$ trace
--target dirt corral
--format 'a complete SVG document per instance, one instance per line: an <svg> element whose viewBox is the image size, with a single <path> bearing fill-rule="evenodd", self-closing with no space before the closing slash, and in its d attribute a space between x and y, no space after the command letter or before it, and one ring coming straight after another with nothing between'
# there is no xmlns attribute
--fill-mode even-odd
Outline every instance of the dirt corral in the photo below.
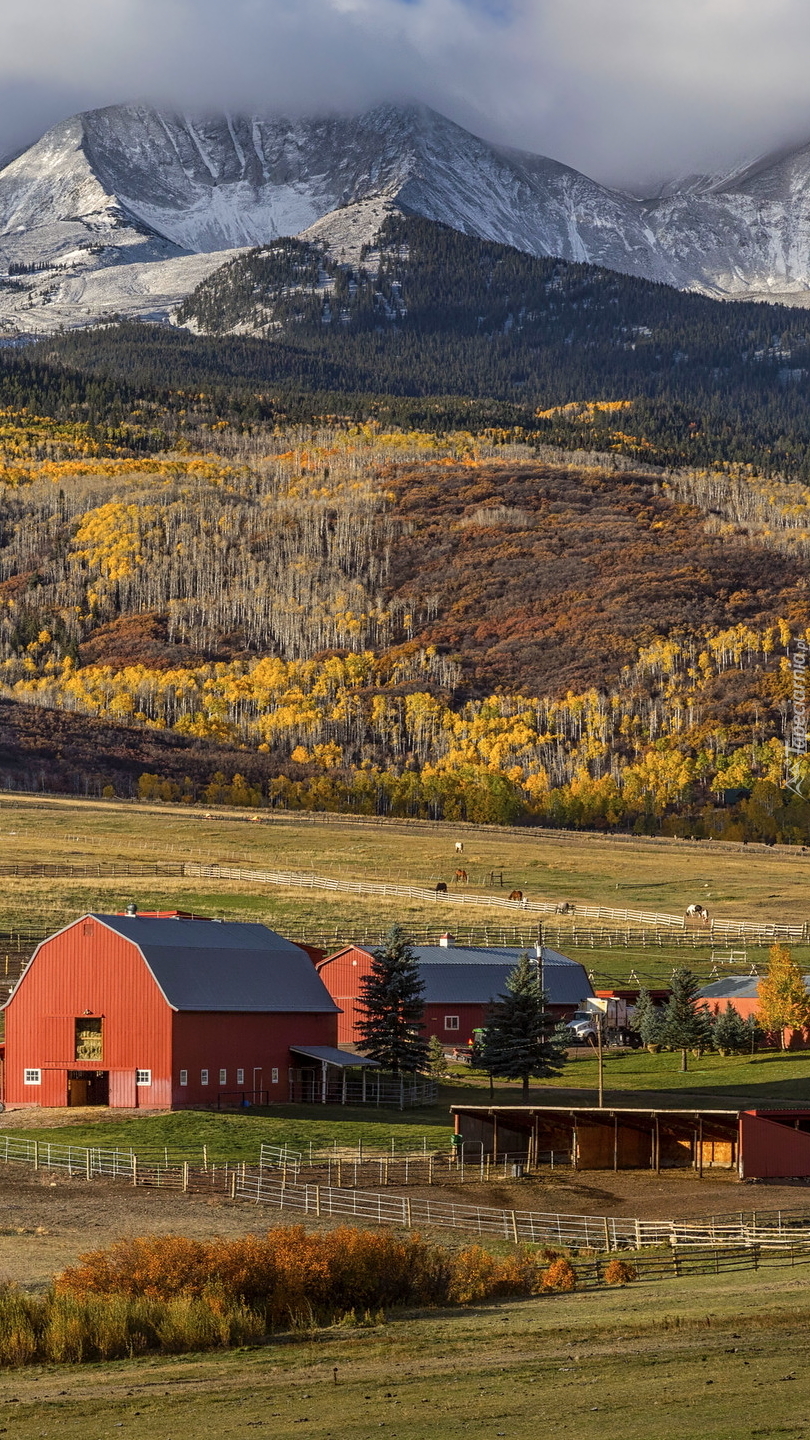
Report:
<svg viewBox="0 0 810 1440"><path fill-rule="evenodd" d="M85 1251L105 1246L123 1237L153 1233L176 1233L201 1238L238 1236L270 1226L277 1214L245 1204L233 1204L222 1197L197 1197L97 1180L89 1182L16 1167L0 1167L0 1283L12 1281L33 1288L42 1286Z"/></svg>

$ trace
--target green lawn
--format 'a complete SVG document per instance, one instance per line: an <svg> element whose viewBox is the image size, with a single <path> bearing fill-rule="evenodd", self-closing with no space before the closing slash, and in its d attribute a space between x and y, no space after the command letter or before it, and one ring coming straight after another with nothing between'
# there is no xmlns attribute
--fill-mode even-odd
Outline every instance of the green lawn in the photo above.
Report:
<svg viewBox="0 0 810 1440"><path fill-rule="evenodd" d="M805 1285L788 1269L636 1286L614 1292L587 1293L478 1307L463 1311L392 1316L366 1330L349 1327L301 1334L297 1343L281 1342L250 1351L6 1372L0 1382L0 1428L21 1440L59 1435L64 1440L102 1440L121 1431L132 1440L175 1440L179 1436L247 1436L248 1429L275 1440L299 1434L318 1440L376 1440L381 1430L393 1440L496 1440L535 1440L539 1436L609 1440L759 1440L810 1436L810 1314Z"/></svg>
<svg viewBox="0 0 810 1440"><path fill-rule="evenodd" d="M452 1104L485 1104L490 1100L487 1078L460 1068L441 1087L437 1106L417 1111L288 1105L237 1113L187 1112L119 1118L107 1110L74 1124L29 1129L16 1133L60 1143L134 1147L144 1151L162 1147L199 1155L206 1144L209 1159L256 1160L261 1143L283 1145L300 1152L361 1144L368 1149L391 1149L392 1138L396 1149L447 1148L451 1131L449 1108ZM759 1052L752 1057L689 1056L689 1071L680 1072L680 1052L652 1055L643 1050L623 1053L606 1051L604 1069L606 1100L614 1104L642 1103L640 1092L689 1107L801 1102L810 1104L810 1052ZM598 1062L585 1049L567 1064L560 1077L533 1083L529 1098L540 1103L595 1103ZM520 1085L497 1084L494 1099L499 1104L521 1104Z"/></svg>

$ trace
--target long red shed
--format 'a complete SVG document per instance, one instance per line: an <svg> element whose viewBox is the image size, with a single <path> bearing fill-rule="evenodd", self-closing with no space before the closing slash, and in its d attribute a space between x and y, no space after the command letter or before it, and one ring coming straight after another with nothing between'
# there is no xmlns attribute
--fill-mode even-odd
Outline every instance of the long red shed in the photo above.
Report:
<svg viewBox="0 0 810 1440"><path fill-rule="evenodd" d="M525 949L510 947L472 947L457 945L452 936L444 935L437 946L412 946L419 966L425 997L424 1032L428 1038L437 1037L447 1046L467 1045L475 1029L484 1026L492 1003L503 993L506 981ZM359 1044L358 1020L361 1008L361 982L369 973L372 961L371 950L355 944L333 954L318 965L318 972L341 1011L338 1021L338 1037L341 1044ZM570 1016L581 1002L594 994L584 966L545 946L536 958L551 1015L560 1020Z"/></svg>
<svg viewBox="0 0 810 1440"><path fill-rule="evenodd" d="M352 1059L337 1052L337 1007L304 950L262 925L167 916L87 914L39 945L6 1005L5 1101L11 1104L54 1106L97 1104L124 1107L164 1108L216 1102L218 1095L267 1093L271 1099L287 1100L289 1067L303 1063L296 1047L322 1068Z"/></svg>

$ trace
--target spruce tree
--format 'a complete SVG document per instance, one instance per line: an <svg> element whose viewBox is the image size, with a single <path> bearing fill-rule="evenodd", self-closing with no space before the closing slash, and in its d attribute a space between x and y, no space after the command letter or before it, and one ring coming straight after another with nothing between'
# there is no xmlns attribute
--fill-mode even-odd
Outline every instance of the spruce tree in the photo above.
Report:
<svg viewBox="0 0 810 1440"><path fill-rule="evenodd" d="M663 1024L663 1013L660 1007L655 1005L649 991L645 988L641 988L630 1021L630 1028L636 1032L645 1046L660 1043Z"/></svg>
<svg viewBox="0 0 810 1440"><path fill-rule="evenodd" d="M734 1055L744 1053L749 1049L751 1036L749 1026L728 1000L725 1009L719 1012L714 1022L713 1031L714 1044L718 1050Z"/></svg>
<svg viewBox="0 0 810 1440"><path fill-rule="evenodd" d="M681 1051L681 1071L688 1070L688 1050L692 1048L704 1048L706 1036L705 1015L700 1012L706 1007L698 1007L697 1000L700 984L697 976L686 967L678 967L672 974L671 994L664 1013L661 1039L663 1043Z"/></svg>
<svg viewBox="0 0 810 1440"><path fill-rule="evenodd" d="M784 1031L786 1027L799 1029L807 1025L810 1018L810 997L805 986L804 977L789 948L776 943L770 948L768 971L758 985L760 1021L765 1031L779 1031L782 1049L784 1046Z"/></svg>
<svg viewBox="0 0 810 1440"><path fill-rule="evenodd" d="M427 1046L427 1066L429 1074L437 1079L446 1076L448 1072L448 1065L441 1039L434 1035L430 1039Z"/></svg>
<svg viewBox="0 0 810 1440"><path fill-rule="evenodd" d="M369 975L360 981L360 1013L357 1026L362 1051L394 1074L425 1072L429 1045L422 1034L424 1010L424 988L416 958L402 928L396 924L389 933L384 946L372 952L372 962Z"/></svg>
<svg viewBox="0 0 810 1440"><path fill-rule="evenodd" d="M493 1007L488 1017L479 1049L479 1063L490 1075L522 1081L522 1099L525 1104L529 1096L529 1080L559 1073L564 1062L566 1039L545 1009L546 998L540 986L536 963L525 953L506 980L506 992Z"/></svg>

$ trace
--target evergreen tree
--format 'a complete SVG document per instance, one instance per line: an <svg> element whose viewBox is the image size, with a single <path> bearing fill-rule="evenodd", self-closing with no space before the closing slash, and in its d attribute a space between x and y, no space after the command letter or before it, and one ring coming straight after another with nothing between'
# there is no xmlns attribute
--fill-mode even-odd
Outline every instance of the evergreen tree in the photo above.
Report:
<svg viewBox="0 0 810 1440"><path fill-rule="evenodd" d="M427 1046L427 1066L429 1074L436 1079L446 1076L448 1072L448 1065L443 1046L438 1036L431 1036Z"/></svg>
<svg viewBox="0 0 810 1440"><path fill-rule="evenodd" d="M530 1078L558 1074L564 1061L566 1041L545 1009L546 997L540 987L536 963L525 953L506 980L506 994L501 996L488 1017L479 1048L479 1062L486 1071L501 1078L522 1080L522 1102L528 1102Z"/></svg>
<svg viewBox="0 0 810 1440"><path fill-rule="evenodd" d="M394 1074L423 1072L427 1064L428 1046L422 1034L424 1007L424 988L416 958L402 928L396 924L389 933L385 945L373 952L370 973L360 983L360 1014L358 1026L362 1051Z"/></svg>
<svg viewBox="0 0 810 1440"><path fill-rule="evenodd" d="M728 1000L725 1009L719 1012L715 1019L713 1028L715 1045L718 1050L732 1054L746 1053L750 1045L750 1027Z"/></svg>
<svg viewBox="0 0 810 1440"><path fill-rule="evenodd" d="M776 943L770 949L767 975L760 980L758 988L761 1025L767 1031L778 1031L783 1049L785 1027L801 1029L810 1021L810 1000L801 970L793 958L790 949Z"/></svg>
<svg viewBox="0 0 810 1440"><path fill-rule="evenodd" d="M663 1043L681 1051L681 1070L688 1070L688 1050L692 1048L702 1048L706 1038L705 1017L701 1012L704 1007L698 1007L697 1000L700 984L697 976L686 967L678 967L673 973L671 985L671 995L664 1012L661 1038Z"/></svg>
<svg viewBox="0 0 810 1440"><path fill-rule="evenodd" d="M663 1024L663 1014L661 1008L655 1005L649 991L645 988L641 988L630 1021L630 1028L636 1032L644 1045L660 1044Z"/></svg>

